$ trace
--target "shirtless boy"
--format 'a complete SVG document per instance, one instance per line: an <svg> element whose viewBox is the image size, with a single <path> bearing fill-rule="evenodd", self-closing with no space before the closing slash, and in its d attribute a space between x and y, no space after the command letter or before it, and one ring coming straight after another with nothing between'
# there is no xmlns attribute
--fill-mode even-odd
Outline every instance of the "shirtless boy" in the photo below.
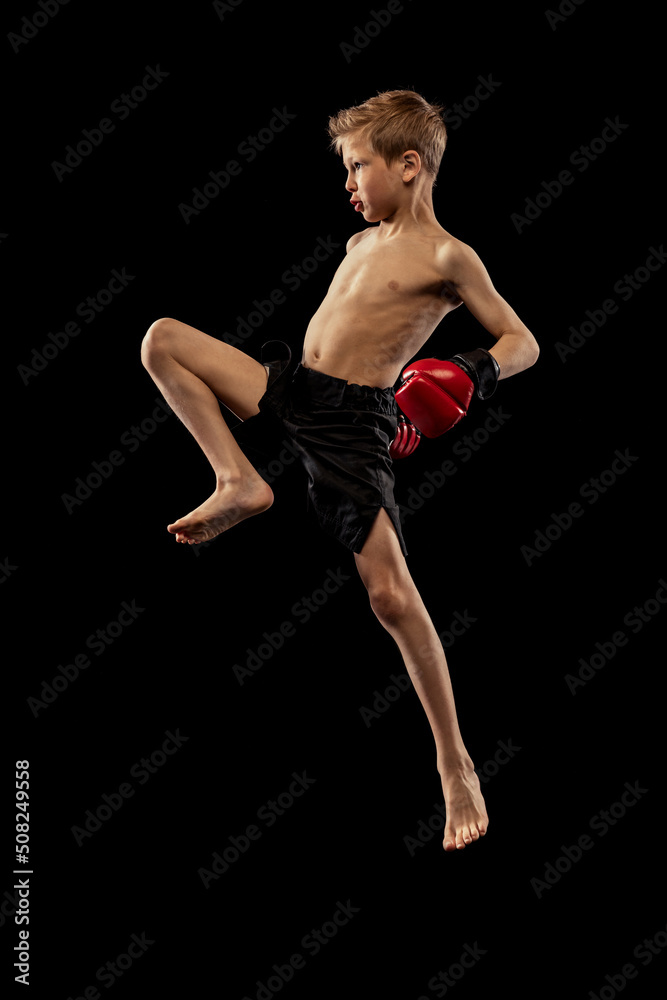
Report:
<svg viewBox="0 0 667 1000"><path fill-rule="evenodd" d="M431 193L447 138L441 109L411 91L389 91L330 118L329 133L347 172L345 185L353 207L371 226L352 236L326 295L306 330L301 362L264 365L235 348L172 318L158 319L149 329L142 343L142 361L166 399L201 447L216 475L216 490L203 504L167 527L178 543L193 544L209 540L239 522L272 506L273 491L251 464L224 420L219 399L250 428L265 419L279 420L293 440L309 474L309 497L319 521L352 552L375 614L397 644L432 729L446 808L443 848L447 851L462 849L486 834L488 818L477 775L460 733L444 649L409 572L393 488L389 448L398 423L393 389L407 363L419 353L442 318L463 303L495 341L487 353L495 359L495 378L504 379L533 365L540 352L534 337L494 287L476 252L444 230L435 217Z"/></svg>

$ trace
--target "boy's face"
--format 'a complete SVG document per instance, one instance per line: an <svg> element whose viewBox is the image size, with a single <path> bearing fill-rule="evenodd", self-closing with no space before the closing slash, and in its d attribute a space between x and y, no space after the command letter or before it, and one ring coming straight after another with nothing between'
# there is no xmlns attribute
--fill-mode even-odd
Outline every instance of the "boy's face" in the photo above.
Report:
<svg viewBox="0 0 667 1000"><path fill-rule="evenodd" d="M403 180L403 166L400 160L389 166L381 156L372 154L363 143L351 136L343 140L341 147L343 162L347 170L346 190L351 193L351 201L357 211L362 214L366 222L379 222L393 215L405 197L405 186Z"/></svg>

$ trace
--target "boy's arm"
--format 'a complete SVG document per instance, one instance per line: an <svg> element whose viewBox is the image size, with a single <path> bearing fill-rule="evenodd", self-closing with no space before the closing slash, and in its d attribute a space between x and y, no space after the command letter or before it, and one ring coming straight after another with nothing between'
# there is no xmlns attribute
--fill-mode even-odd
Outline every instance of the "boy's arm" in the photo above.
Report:
<svg viewBox="0 0 667 1000"><path fill-rule="evenodd" d="M510 306L496 290L481 260L472 248L458 241L451 241L446 245L441 257L442 274L448 286L463 302L472 314L497 341L489 350L496 360L500 368L500 379L506 378L528 368L536 362L539 355L539 347L535 338Z"/></svg>

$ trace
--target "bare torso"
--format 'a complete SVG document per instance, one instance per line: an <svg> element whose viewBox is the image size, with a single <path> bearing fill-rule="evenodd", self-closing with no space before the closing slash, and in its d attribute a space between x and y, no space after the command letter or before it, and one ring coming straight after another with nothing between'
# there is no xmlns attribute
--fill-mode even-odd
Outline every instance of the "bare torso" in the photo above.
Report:
<svg viewBox="0 0 667 1000"><path fill-rule="evenodd" d="M304 342L302 362L304 366L359 384L385 387L394 385L406 364L420 349L446 314L463 303L443 274L442 261L447 245L455 239L439 227L428 234L399 234L386 241L378 237L378 228L365 230L343 260L335 274L325 298L309 323Z"/></svg>

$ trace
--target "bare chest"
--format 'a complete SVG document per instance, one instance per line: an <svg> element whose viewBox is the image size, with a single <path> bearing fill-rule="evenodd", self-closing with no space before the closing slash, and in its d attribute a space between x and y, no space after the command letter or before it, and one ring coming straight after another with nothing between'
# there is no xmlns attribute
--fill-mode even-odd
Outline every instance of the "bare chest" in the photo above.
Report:
<svg viewBox="0 0 667 1000"><path fill-rule="evenodd" d="M435 255L429 248L417 243L409 243L398 246L379 245L370 237L355 246L341 263L330 287L330 294L339 299L361 299L378 304L382 303L395 307L403 303L414 308L417 299L423 305L427 304L432 308L446 312L462 303L453 289L438 270L435 263Z"/></svg>

